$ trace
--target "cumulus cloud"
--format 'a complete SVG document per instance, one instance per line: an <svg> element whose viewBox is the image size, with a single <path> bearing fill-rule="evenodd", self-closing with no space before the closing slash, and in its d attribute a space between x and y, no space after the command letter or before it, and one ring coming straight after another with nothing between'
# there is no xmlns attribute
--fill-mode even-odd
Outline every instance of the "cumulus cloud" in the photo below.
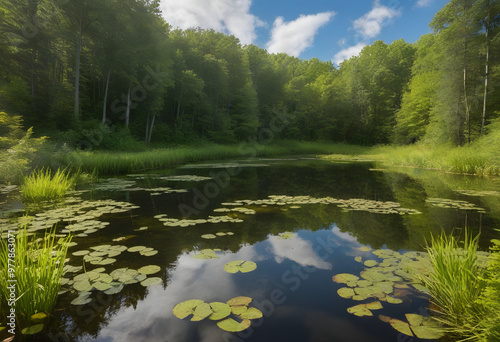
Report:
<svg viewBox="0 0 500 342"><path fill-rule="evenodd" d="M418 0L415 5L417 7L425 7L430 5L432 1L433 0Z"/></svg>
<svg viewBox="0 0 500 342"><path fill-rule="evenodd" d="M324 12L312 15L302 15L294 21L289 22L285 22L283 17L276 18L271 31L271 38L267 45L268 52L273 53L285 53L297 57L307 48L313 44L314 38L319 28L326 24L336 14L333 12Z"/></svg>
<svg viewBox="0 0 500 342"><path fill-rule="evenodd" d="M378 35L381 31L383 26L384 26L393 18L398 16L402 13L397 10L381 5L379 0L376 0L373 7L371 11L354 21L353 28L365 38L372 38Z"/></svg>
<svg viewBox="0 0 500 342"><path fill-rule="evenodd" d="M354 56L358 56L361 51L367 44L361 42L359 43L342 50L336 54L333 58L333 62L338 65L339 64L346 59L348 59Z"/></svg>
<svg viewBox="0 0 500 342"><path fill-rule="evenodd" d="M251 0L161 0L161 6L163 16L168 23L175 27L183 29L195 28L200 27L206 29L211 29L233 35L240 39L242 44L252 44L256 38L255 28L264 25L262 21L250 13Z"/></svg>

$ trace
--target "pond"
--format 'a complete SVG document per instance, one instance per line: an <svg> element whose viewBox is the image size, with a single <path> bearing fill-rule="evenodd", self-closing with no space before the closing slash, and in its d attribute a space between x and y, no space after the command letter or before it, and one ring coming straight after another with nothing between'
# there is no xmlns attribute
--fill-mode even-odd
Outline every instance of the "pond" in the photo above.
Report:
<svg viewBox="0 0 500 342"><path fill-rule="evenodd" d="M429 268L424 252L425 240L442 231L460 233L466 227L481 235L481 247L486 250L490 239L496 237L500 219L500 185L496 180L413 169L387 170L368 162L333 162L297 156L288 158L262 159L188 165L178 168L104 179L73 194L63 207L52 207L36 213L30 230L40 230L48 224L57 223L59 233L72 232L74 236L62 288L53 316L41 340L54 341L164 341L172 342L219 341L310 341L411 341L410 337L395 329L392 319L408 322L411 314L428 316L429 301L424 289L412 283L409 267L398 266L402 260L414 270ZM362 308L357 304L377 303ZM342 274L357 276L346 280Z"/></svg>

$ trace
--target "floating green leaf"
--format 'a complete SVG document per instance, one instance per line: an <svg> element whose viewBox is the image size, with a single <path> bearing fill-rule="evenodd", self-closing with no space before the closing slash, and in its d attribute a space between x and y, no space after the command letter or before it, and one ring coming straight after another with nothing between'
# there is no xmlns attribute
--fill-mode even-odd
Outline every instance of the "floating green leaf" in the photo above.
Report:
<svg viewBox="0 0 500 342"><path fill-rule="evenodd" d="M92 288L92 286L88 280L82 280L78 281L75 281L74 285L73 283L73 288L78 291L90 291Z"/></svg>
<svg viewBox="0 0 500 342"><path fill-rule="evenodd" d="M343 288L338 289L337 292L340 297L345 298L350 298L354 296L355 294L354 290L351 288L345 287L341 287Z"/></svg>
<svg viewBox="0 0 500 342"><path fill-rule="evenodd" d="M346 273L341 273L343 274L338 274L332 277L332 280L337 283L342 283L347 284L347 283L352 281L355 282L359 280L359 277L355 275Z"/></svg>
<svg viewBox="0 0 500 342"><path fill-rule="evenodd" d="M223 330L230 332L238 332L242 331L246 329L251 326L251 322L249 319L245 319L241 322L238 322L231 318L227 318L227 319L217 322L217 325Z"/></svg>
<svg viewBox="0 0 500 342"><path fill-rule="evenodd" d="M249 307L244 313L240 314L240 317L244 319L257 319L263 317L263 315L261 311L256 308L252 307Z"/></svg>
<svg viewBox="0 0 500 342"><path fill-rule="evenodd" d="M44 326L44 324L38 324L22 329L21 333L25 335L31 335L36 334L42 331Z"/></svg>
<svg viewBox="0 0 500 342"><path fill-rule="evenodd" d="M207 239L215 239L216 237L216 235L212 234L205 234L201 236L202 238Z"/></svg>
<svg viewBox="0 0 500 342"><path fill-rule="evenodd" d="M373 313L369 310L374 310L381 309L383 308L380 302L376 301L378 302L374 302L365 304L359 304L355 306L351 307L347 309L348 312L355 315L359 317L368 316L373 316Z"/></svg>
<svg viewBox="0 0 500 342"><path fill-rule="evenodd" d="M226 303L231 306L242 306L240 305L246 306L252 302L252 298L243 296L237 296L239 297L235 297L227 301Z"/></svg>
<svg viewBox="0 0 500 342"><path fill-rule="evenodd" d="M49 316L47 314L43 312L38 312L40 313L37 313L31 316L31 320L34 321L39 321L44 319Z"/></svg>
<svg viewBox="0 0 500 342"><path fill-rule="evenodd" d="M226 303L217 302L214 302L210 303L210 307L211 307L213 312L209 317L210 320L219 320L224 318L230 315L231 313L231 306Z"/></svg>
<svg viewBox="0 0 500 342"><path fill-rule="evenodd" d="M144 266L138 269L138 271L139 273L147 275L156 273L160 271L161 269L161 267L156 265L147 265L149 266Z"/></svg>
<svg viewBox="0 0 500 342"><path fill-rule="evenodd" d="M184 301L175 305L173 309L173 313L177 318L182 319L183 319L194 313L194 311L198 305L199 305L205 302L197 299L194 299L190 300Z"/></svg>
<svg viewBox="0 0 500 342"><path fill-rule="evenodd" d="M379 263L374 260L366 260L364 263L365 266L370 267L376 266Z"/></svg>
<svg viewBox="0 0 500 342"><path fill-rule="evenodd" d="M239 271L242 273L247 273L252 271L256 269L257 267L256 263L251 261L235 260L237 261L232 261L225 264L224 266L224 270L229 273L236 273Z"/></svg>
<svg viewBox="0 0 500 342"><path fill-rule="evenodd" d="M285 232L280 234L279 233L278 239L288 239L293 238L296 234L292 232Z"/></svg>
<svg viewBox="0 0 500 342"><path fill-rule="evenodd" d="M211 315L213 311L210 305L206 303L200 303L195 309L193 313L193 318L192 316L191 321L200 321L206 318Z"/></svg>
<svg viewBox="0 0 500 342"><path fill-rule="evenodd" d="M141 250L148 248L145 246L133 246L135 247L131 247L127 249L127 251L132 252L138 252L143 251Z"/></svg>
<svg viewBox="0 0 500 342"><path fill-rule="evenodd" d="M141 285L146 287L159 285L162 284L162 279L158 277L151 277L153 278L148 278L142 281L141 280Z"/></svg>

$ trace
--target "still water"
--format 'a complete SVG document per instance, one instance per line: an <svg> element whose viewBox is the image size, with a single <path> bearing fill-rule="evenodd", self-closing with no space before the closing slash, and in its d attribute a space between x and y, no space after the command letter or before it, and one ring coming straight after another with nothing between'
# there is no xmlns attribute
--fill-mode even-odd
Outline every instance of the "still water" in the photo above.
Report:
<svg viewBox="0 0 500 342"><path fill-rule="evenodd" d="M61 341L123 341L214 342L218 341L301 342L342 341L387 342L412 340L380 319L380 315L405 321L406 313L428 316L428 297L412 286L402 286L389 291L398 303L381 302L383 307L373 311L373 316L359 317L348 312L348 308L374 300L357 301L339 296L337 290L347 285L332 281L333 276L344 273L357 275L370 268L365 262L370 259L380 264L384 259L372 254L374 250L389 249L402 255L410 251L424 251L425 240L442 231L461 235L465 226L480 234L482 248L487 249L489 240L497 237L500 218L500 185L494 180L411 169L387 170L377 168L370 162L336 163L304 157L199 164L102 180L74 195L65 214L52 214L61 231L75 229L69 264L76 270L65 275L67 292L60 296L50 324L44 333L44 340ZM217 321L206 318L199 321L175 317L172 310L176 304L192 299L224 303L237 296L251 297L250 306L261 310L263 317L251 320L251 327L240 332L227 332L218 327ZM84 271L76 268L84 265L87 272L96 269L123 284L107 294L103 291L79 288L85 304L71 304L79 296L72 282ZM126 268L136 270L148 265L159 266L159 271L147 275L152 285L141 284L145 277L119 278L113 271ZM235 260L255 262L256 269L246 273L227 273L224 265ZM77 225L90 221L84 229Z"/></svg>

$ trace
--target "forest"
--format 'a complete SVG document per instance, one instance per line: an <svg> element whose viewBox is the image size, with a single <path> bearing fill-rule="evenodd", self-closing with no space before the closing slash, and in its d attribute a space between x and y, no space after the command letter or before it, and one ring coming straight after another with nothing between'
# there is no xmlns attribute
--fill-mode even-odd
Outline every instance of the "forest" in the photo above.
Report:
<svg viewBox="0 0 500 342"><path fill-rule="evenodd" d="M196 29L184 30L174 29L162 18L158 0L140 0L18 1L2 0L0 7L0 108L5 148L9 146L7 135L20 137L20 123L25 129L33 127L33 137L47 136L54 142L76 149L131 150L149 145L154 147L203 142L230 144L242 141L271 125L275 116L286 116L286 124L273 138L306 141L342 142L359 145L428 143L433 144L465 145L498 130L496 123L500 114L500 28L500 2L495 0L452 0L440 10L429 24L434 33L424 35L413 45L401 39L388 44L378 41L364 48L360 54L336 66L330 61L304 60L281 53L273 55L254 45L242 45L237 38L212 30Z"/></svg>

